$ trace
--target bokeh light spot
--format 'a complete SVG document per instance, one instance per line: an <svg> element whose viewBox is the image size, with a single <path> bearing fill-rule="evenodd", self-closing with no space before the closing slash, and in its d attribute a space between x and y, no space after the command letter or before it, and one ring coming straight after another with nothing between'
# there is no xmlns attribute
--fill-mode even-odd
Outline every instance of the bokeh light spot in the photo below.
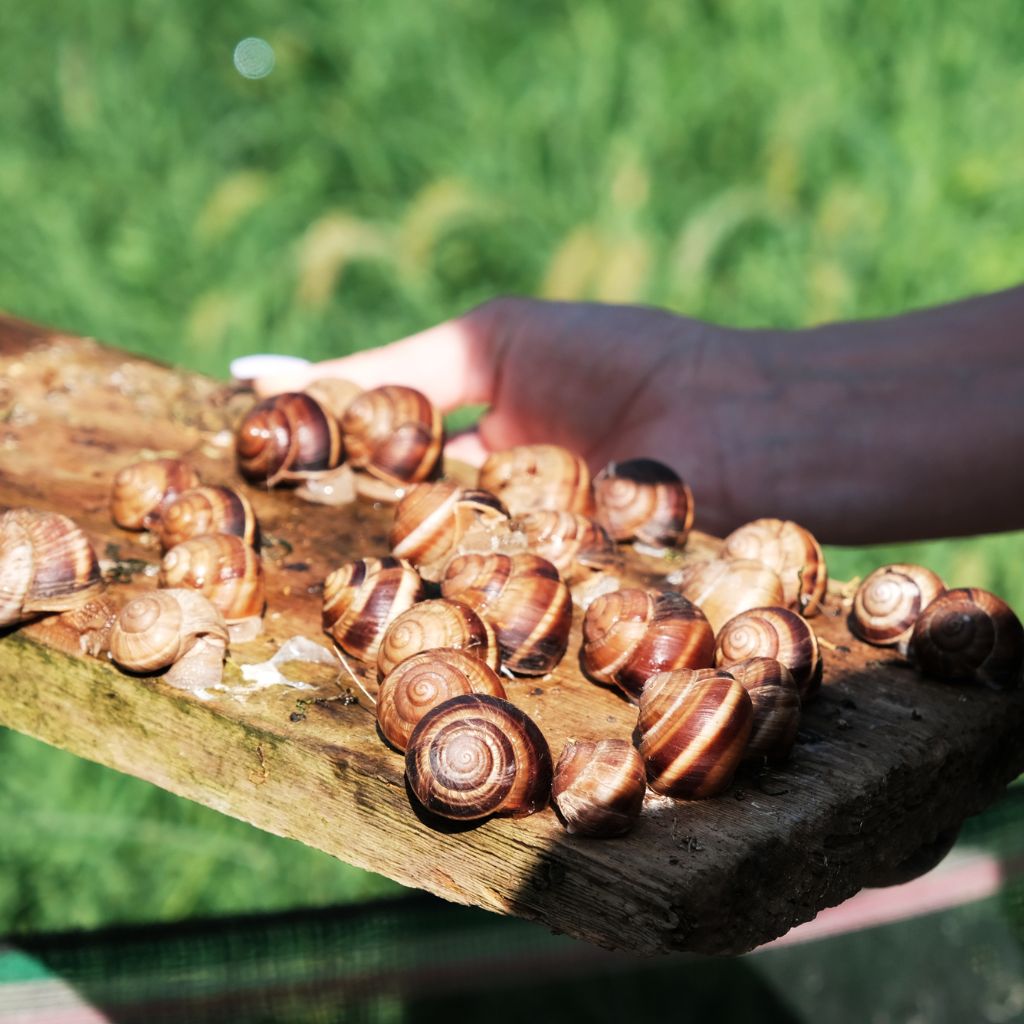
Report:
<svg viewBox="0 0 1024 1024"><path fill-rule="evenodd" d="M257 79L265 77L270 74L275 65L275 55L272 46L266 41L257 37L249 37L240 41L234 49L233 62L236 69L241 75L249 79Z"/></svg>

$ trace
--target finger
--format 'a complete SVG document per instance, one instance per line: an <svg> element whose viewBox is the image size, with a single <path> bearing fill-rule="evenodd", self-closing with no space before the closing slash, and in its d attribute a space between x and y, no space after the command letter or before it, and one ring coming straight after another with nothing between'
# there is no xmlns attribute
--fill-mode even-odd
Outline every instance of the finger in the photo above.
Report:
<svg viewBox="0 0 1024 1024"><path fill-rule="evenodd" d="M483 443L477 430L470 430L455 436L448 441L445 447L445 457L477 467L482 464L491 452Z"/></svg>

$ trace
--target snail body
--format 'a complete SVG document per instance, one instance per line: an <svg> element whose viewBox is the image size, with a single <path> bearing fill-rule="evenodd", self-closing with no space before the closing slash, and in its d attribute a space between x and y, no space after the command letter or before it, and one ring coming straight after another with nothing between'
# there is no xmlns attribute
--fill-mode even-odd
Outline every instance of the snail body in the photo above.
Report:
<svg viewBox="0 0 1024 1024"><path fill-rule="evenodd" d="M496 495L514 517L540 509L561 509L591 515L594 509L590 472L585 461L570 450L554 444L522 445L491 453L480 468L477 486Z"/></svg>
<svg viewBox="0 0 1024 1024"><path fill-rule="evenodd" d="M661 794L677 798L698 799L716 795L727 788L743 758L753 724L753 705L745 689L727 672L713 669L683 670L656 674L649 679L640 696L638 725L639 751L644 761L649 786Z"/></svg>
<svg viewBox="0 0 1024 1024"><path fill-rule="evenodd" d="M893 646L906 656L914 625L922 610L946 589L940 577L929 569L911 564L893 564L878 568L862 581L855 594L849 622L850 629L858 637L866 642L880 646Z"/></svg>
<svg viewBox="0 0 1024 1024"><path fill-rule="evenodd" d="M124 467L115 475L110 500L111 516L117 525L130 530L144 530L153 528L159 521L164 508L181 493L200 486L200 479L195 470L183 460L174 458L158 458L136 462Z"/></svg>
<svg viewBox="0 0 1024 1024"><path fill-rule="evenodd" d="M777 573L762 563L747 559L715 559L696 563L682 570L680 588L683 595L702 609L716 632L731 618L743 611L758 607L784 605L784 592L782 583Z"/></svg>
<svg viewBox="0 0 1024 1024"><path fill-rule="evenodd" d="M471 820L496 815L521 817L543 809L549 803L552 780L552 762L547 742L532 719L510 702L489 695L472 693L453 697L427 712L412 733L406 753L406 775L410 789L422 806L435 815L458 820Z"/></svg>
<svg viewBox="0 0 1024 1024"><path fill-rule="evenodd" d="M998 690L1019 684L1024 664L1024 629L1019 618L1000 597L979 588L958 588L945 591L928 604L916 620L910 642L910 653L918 668L925 674L940 680L983 683Z"/></svg>
<svg viewBox="0 0 1024 1024"><path fill-rule="evenodd" d="M750 696L754 712L753 726L743 760L779 762L787 758L795 742L800 722L801 702L798 688L789 669L777 660L765 657L754 657L729 666L728 671L744 688Z"/></svg>
<svg viewBox="0 0 1024 1024"><path fill-rule="evenodd" d="M607 837L623 835L633 827L641 811L646 788L646 778L643 760L634 746L623 739L606 738L597 741L571 740L564 747L555 768L552 789L552 800L568 833L591 837Z"/></svg>
<svg viewBox="0 0 1024 1024"><path fill-rule="evenodd" d="M654 547L683 546L692 524L695 512L691 490L670 467L653 459L639 458L607 465L594 479L593 485L598 518L615 540L636 540Z"/></svg>
<svg viewBox="0 0 1024 1024"><path fill-rule="evenodd" d="M258 551L260 546L260 532L255 513L249 500L241 493L231 488L222 486L205 486L184 491L166 506L156 527L162 547L166 550L178 544L197 536L220 533L237 535Z"/></svg>
<svg viewBox="0 0 1024 1024"><path fill-rule="evenodd" d="M645 683L652 675L674 669L710 667L714 662L715 638L710 624L701 610L678 593L647 590L640 588L624 588L596 598L588 607L584 617L581 662L586 674L597 681L617 686L631 699L637 700Z"/></svg>

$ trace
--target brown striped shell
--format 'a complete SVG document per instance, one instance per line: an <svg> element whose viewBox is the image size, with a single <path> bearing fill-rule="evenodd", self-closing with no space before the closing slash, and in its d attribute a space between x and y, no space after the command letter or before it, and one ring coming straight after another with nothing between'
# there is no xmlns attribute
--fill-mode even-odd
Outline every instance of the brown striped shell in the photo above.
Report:
<svg viewBox="0 0 1024 1024"><path fill-rule="evenodd" d="M767 607L748 610L729 620L718 633L716 640L716 665L725 668L752 657L767 657L780 661L790 670L804 702L820 688L822 674L822 660L816 634L804 619L791 610L780 607Z"/></svg>
<svg viewBox="0 0 1024 1024"><path fill-rule="evenodd" d="M424 597L423 582L414 568L406 561L392 557L359 559L349 562L330 573L324 582L323 599L323 627L346 653L365 661L375 661L384 633L392 621Z"/></svg>
<svg viewBox="0 0 1024 1024"><path fill-rule="evenodd" d="M0 517L0 627L27 620L41 613L65 611L81 606L100 591L102 583L96 555L85 533L71 518L59 513L21 508L9 510Z"/></svg>
<svg viewBox="0 0 1024 1024"><path fill-rule="evenodd" d="M497 674L481 660L459 649L442 648L422 652L400 663L381 682L376 701L377 722L382 735L389 744L399 751L405 750L415 726L429 710L451 697L468 693L484 693L505 699L505 691Z"/></svg>
<svg viewBox="0 0 1024 1024"><path fill-rule="evenodd" d="M775 571L757 561L715 559L710 561L694 563L683 570L680 586L682 594L702 609L716 632L731 618L743 611L759 607L784 605L784 595L782 583Z"/></svg>
<svg viewBox="0 0 1024 1024"><path fill-rule="evenodd" d="M644 761L649 786L661 794L677 798L694 799L715 796L727 788L743 758L753 723L753 706L747 691L727 672L713 669L683 670L656 674L646 684L640 698L638 726L640 753Z"/></svg>
<svg viewBox="0 0 1024 1024"><path fill-rule="evenodd" d="M653 459L639 458L606 465L597 475L593 484L598 518L615 540L637 540L656 547L683 546L693 522L694 506L691 490L670 467Z"/></svg>
<svg viewBox="0 0 1024 1024"><path fill-rule="evenodd" d="M600 682L616 685L631 699L637 699L647 679L654 674L680 668L710 667L714 664L715 637L709 622L699 608L677 593L631 588L625 588L597 597L587 608L583 623L582 667L590 677Z"/></svg>
<svg viewBox="0 0 1024 1024"><path fill-rule="evenodd" d="M865 642L880 646L894 646L906 655L914 625L922 610L946 589L940 577L929 569L913 564L892 564L878 568L862 581L855 594L849 622L850 631Z"/></svg>
<svg viewBox="0 0 1024 1024"><path fill-rule="evenodd" d="M396 486L422 481L431 477L439 467L444 436L441 414L423 394L412 388L395 385L386 385L365 391L349 403L340 422L348 459L351 465Z"/></svg>
<svg viewBox="0 0 1024 1024"><path fill-rule="evenodd" d="M607 738L596 741L571 740L566 743L555 767L552 788L552 799L560 819L570 834L592 837L611 837L625 834L633 827L641 811L646 788L646 778L643 760L634 746L624 739Z"/></svg>
<svg viewBox="0 0 1024 1024"><path fill-rule="evenodd" d="M504 555L467 554L456 557L447 566L441 585L443 595L466 602L493 625L501 650L503 663L510 671L525 675L543 675L551 671L563 656L567 647L572 617L572 600L568 588L550 562L532 554Z"/></svg>
<svg viewBox="0 0 1024 1024"><path fill-rule="evenodd" d="M562 510L538 510L518 516L511 525L525 536L528 550L550 561L568 583L585 577L591 572L608 568L616 559L616 548L606 530L595 520L579 513Z"/></svg>
<svg viewBox="0 0 1024 1024"><path fill-rule="evenodd" d="M224 533L237 535L258 551L260 546L260 532L255 513L249 500L239 492L226 486L204 486L185 491L167 505L156 528L162 547L166 550L188 539L206 534Z"/></svg>
<svg viewBox="0 0 1024 1024"><path fill-rule="evenodd" d="M763 761L779 762L787 758L794 744L800 724L801 702L799 691L791 673L782 663L772 658L754 657L729 666L728 671L746 690L753 704L754 720L744 759L748 761Z"/></svg>
<svg viewBox="0 0 1024 1024"><path fill-rule="evenodd" d="M414 729L406 754L406 775L411 791L426 810L436 815L457 820L470 820L496 815L521 817L543 809L549 803L552 778L552 762L547 742L532 719L510 702L484 694L469 694L453 697L429 711Z"/></svg>
<svg viewBox="0 0 1024 1024"><path fill-rule="evenodd" d="M211 601L229 623L262 615L265 599L264 573L259 555L239 537L228 534L211 534L190 539L169 549L162 558L159 585L163 587L184 587L199 591Z"/></svg>
<svg viewBox="0 0 1024 1024"><path fill-rule="evenodd" d="M1000 689L1016 686L1020 682L1024 663L1024 628L1014 611L998 596L978 588L956 588L940 594L922 612L915 623L910 644L911 654L918 668L925 674L940 680L976 682Z"/></svg>
<svg viewBox="0 0 1024 1024"><path fill-rule="evenodd" d="M722 557L732 560L739 559L761 562L777 573L783 585L785 605L809 617L818 612L826 594L828 576L823 552L815 537L806 529L793 521L771 518L761 518L742 525L723 540Z"/></svg>
<svg viewBox="0 0 1024 1024"><path fill-rule="evenodd" d="M459 552L461 545L476 532L499 539L501 534L508 531L510 523L507 511L498 499L486 491L464 487L451 480L419 483L409 489L396 506L394 520L389 536L389 543L394 555L410 561L427 581L438 582L448 561Z"/></svg>
<svg viewBox="0 0 1024 1024"><path fill-rule="evenodd" d="M500 652L493 627L472 608L461 600L439 598L420 602L394 619L387 628L381 641L377 658L378 676L382 679L399 663L421 651L452 647L462 649L483 661L496 672L500 665Z"/></svg>
<svg viewBox="0 0 1024 1024"><path fill-rule="evenodd" d="M182 460L173 458L158 458L136 462L124 467L115 475L110 498L111 515L115 523L125 529L140 530L153 528L159 520L163 509L180 494L201 484L199 476L191 466Z"/></svg>
<svg viewBox="0 0 1024 1024"><path fill-rule="evenodd" d="M534 444L517 446L491 453L479 470L478 486L496 495L514 517L540 509L562 509L592 515L594 508L589 469L581 457L561 446L549 444Z"/></svg>
<svg viewBox="0 0 1024 1024"><path fill-rule="evenodd" d="M247 480L272 486L282 483L299 481L311 474L333 469L342 462L343 448L338 423L315 399L305 393L286 392L261 401L244 417L237 431L236 450L239 471Z"/></svg>

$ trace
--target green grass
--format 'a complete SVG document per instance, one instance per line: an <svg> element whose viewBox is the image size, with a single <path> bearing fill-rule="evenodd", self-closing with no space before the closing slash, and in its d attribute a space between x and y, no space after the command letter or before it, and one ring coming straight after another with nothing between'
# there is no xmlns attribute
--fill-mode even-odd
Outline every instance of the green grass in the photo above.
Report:
<svg viewBox="0 0 1024 1024"><path fill-rule="evenodd" d="M1024 145L1023 8L1011 0L974 4L907 2L522 0L516 4L241 0L231 4L54 0L45 5L0 1L0 308L220 376L233 356L252 350L287 350L315 358L387 341L503 292L652 303L731 324L784 326L889 313L1024 281ZM0 932L337 901L385 890L386 882L7 733L0 737ZM1024 609L1023 536L1015 535L911 547L828 552L834 576L851 577L894 557L916 557L956 582L988 586ZM248 34L269 39L278 63L269 78L246 81L232 67L233 46Z"/></svg>

